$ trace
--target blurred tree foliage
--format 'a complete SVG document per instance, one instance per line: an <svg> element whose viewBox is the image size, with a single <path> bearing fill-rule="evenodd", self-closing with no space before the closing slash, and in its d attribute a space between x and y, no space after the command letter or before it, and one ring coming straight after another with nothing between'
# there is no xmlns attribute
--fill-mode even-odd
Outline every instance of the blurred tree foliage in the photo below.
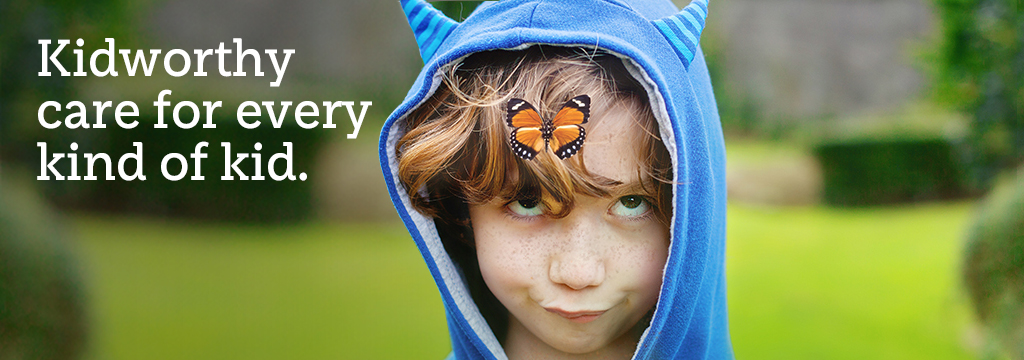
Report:
<svg viewBox="0 0 1024 360"><path fill-rule="evenodd" d="M942 27L941 38L932 60L936 94L939 101L972 116L973 120L967 141L966 158L973 166L971 178L975 186L986 187L999 170L1024 160L1024 0L935 0Z"/></svg>
<svg viewBox="0 0 1024 360"><path fill-rule="evenodd" d="M65 127L49 130L40 126L36 118L38 107L45 101L65 102L82 98L81 87L85 77L64 77L51 67L52 76L38 76L43 59L39 39L50 39L49 51L56 51L56 39L71 39L57 57L69 71L74 71L76 39L84 39L84 54L91 54L96 48L105 47L104 38L114 38L118 48L129 49L148 43L141 21L146 21L152 0L99 0L79 1L57 0L0 0L0 158L6 166L13 168L27 167L39 173L41 156L37 142L47 142L50 153L67 151L72 141L82 146L82 153L107 153L115 164L122 154L134 152L133 141L145 144L143 167L147 181L46 181L38 184L46 198L59 207L91 211L141 213L158 215L254 222L291 221L307 218L312 212L312 191L310 182L247 181L221 181L217 175L224 166L220 141L233 143L235 153L251 151L257 141L266 147L264 165L274 153L283 152L282 142L292 142L294 163L304 165L293 174L306 171L326 139L323 132L303 130L294 124L291 112L283 128L277 130L267 126L254 130L243 130L231 116L215 116L218 126L215 130L191 131L176 128L156 130L150 125L156 122L156 114L144 105L138 119L143 125L130 131L113 125L101 130L72 130ZM171 152L190 153L200 141L210 142L206 151L210 156L204 166L207 180L172 182L159 175L161 156ZM70 174L70 162L61 160L55 167L62 174ZM86 173L85 162L77 162L79 173ZM225 102L225 108L233 108L236 104ZM127 99L112 98L114 104ZM284 173L278 161L278 173ZM270 124L265 115L261 122ZM251 166L244 172L253 174ZM177 93L190 93L187 89Z"/></svg>
<svg viewBox="0 0 1024 360"><path fill-rule="evenodd" d="M453 20L460 21L464 20L478 5L482 3L482 1L438 1L431 4L431 5L442 12Z"/></svg>
<svg viewBox="0 0 1024 360"><path fill-rule="evenodd" d="M146 1L137 1L130 4L122 0L91 0L81 1L59 0L2 0L0 4L0 158L7 162L14 161L28 162L38 152L33 141L37 139L44 141L63 135L61 130L44 130L34 119L36 107L44 101L49 100L64 102L74 96L73 78L58 76L38 77L41 62L40 39L52 39L55 47L56 39L66 39L116 37L119 46L128 46L137 41L138 31L132 31L135 19L129 15ZM65 64L74 64L71 46L67 46L57 57ZM103 44L99 41L89 41L85 49L87 54L95 47Z"/></svg>

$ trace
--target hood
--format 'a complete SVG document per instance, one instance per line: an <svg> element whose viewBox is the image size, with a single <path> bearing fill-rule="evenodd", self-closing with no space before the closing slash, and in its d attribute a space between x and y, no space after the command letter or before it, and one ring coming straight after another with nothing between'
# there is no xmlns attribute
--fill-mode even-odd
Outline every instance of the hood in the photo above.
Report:
<svg viewBox="0 0 1024 360"><path fill-rule="evenodd" d="M733 359L727 320L724 267L726 202L724 143L707 67L698 43L707 13L707 0L695 0L681 11L668 1L623 0L505 0L481 4L462 24L451 20L422 0L401 0L401 5L413 29L425 65L402 104L390 115L382 129L379 151L383 173L393 202L425 260L443 299L455 359L507 359L504 352L473 300L457 268L444 249L432 219L415 211L403 186L399 184L395 146L401 135L406 115L426 100L438 87L444 66L476 52L499 49L521 49L537 44L596 47L621 58L631 74L645 86L662 138L674 165L674 211L670 224L671 243L658 301L649 328L644 332L633 359Z"/></svg>

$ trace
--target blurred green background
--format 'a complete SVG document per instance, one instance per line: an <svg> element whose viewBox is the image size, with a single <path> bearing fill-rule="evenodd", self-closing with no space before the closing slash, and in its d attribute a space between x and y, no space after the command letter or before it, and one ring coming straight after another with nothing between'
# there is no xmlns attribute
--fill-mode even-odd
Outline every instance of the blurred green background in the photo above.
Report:
<svg viewBox="0 0 1024 360"><path fill-rule="evenodd" d="M35 1L2 0L0 10L0 359L210 359L443 358L450 349L441 302L427 270L387 197L376 154L377 135L386 116L401 101L423 63L397 1L361 0L160 1L156 0ZM727 265L730 329L739 359L1024 359L1024 236L1024 141L1024 7L1019 0L969 0L789 1L714 0L703 41L726 134L729 195ZM296 49L281 87L269 88L267 78L167 77L160 66L152 77L39 77L39 39L85 39L87 55L108 36L127 49L208 49L241 37L247 49ZM234 125L233 108L243 101L374 101L357 139L346 138L352 129L343 111L336 112L338 129L242 129ZM38 181L40 140L59 152L75 141L83 152L128 153L132 141L144 142L147 181ZM136 101L143 124L135 130L106 129L44 130L35 119L38 106L44 101ZM271 155L283 140L296 143L295 171L309 173L309 181L219 182L221 140L248 151L258 140ZM225 101L216 130L152 130L151 104L162 89L174 90L169 101ZM171 152L190 153L198 141L210 141L204 182L168 182L159 175L159 156ZM434 2L455 19L465 17L478 2ZM62 55L64 64L73 64L69 46Z"/></svg>

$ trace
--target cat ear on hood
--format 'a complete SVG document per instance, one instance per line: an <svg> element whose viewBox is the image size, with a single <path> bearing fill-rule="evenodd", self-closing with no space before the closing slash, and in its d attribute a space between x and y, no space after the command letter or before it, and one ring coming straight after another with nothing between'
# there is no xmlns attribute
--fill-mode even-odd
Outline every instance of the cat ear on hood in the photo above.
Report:
<svg viewBox="0 0 1024 360"><path fill-rule="evenodd" d="M700 37L705 25L705 20L707 16L708 4L708 0L693 0L690 4L685 7L677 14L664 18L651 21L654 25L665 37L672 45L676 53L683 63L684 67L688 69L691 62L695 56Z"/></svg>
<svg viewBox="0 0 1024 360"><path fill-rule="evenodd" d="M423 0L401 0L401 5L414 34L424 63L428 62L433 56L440 45L444 40L459 24L459 23L449 18L441 12Z"/></svg>

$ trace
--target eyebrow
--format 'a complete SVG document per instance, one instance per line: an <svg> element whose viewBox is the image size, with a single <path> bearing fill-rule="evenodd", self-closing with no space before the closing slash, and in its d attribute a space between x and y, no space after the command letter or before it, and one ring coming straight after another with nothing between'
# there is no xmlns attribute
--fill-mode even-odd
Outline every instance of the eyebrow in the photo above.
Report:
<svg viewBox="0 0 1024 360"><path fill-rule="evenodd" d="M652 182L645 187L644 181L642 179L638 179L628 182L624 182L607 178L597 175L596 176L601 179L606 179L615 185L608 186L608 192L610 196L615 197L633 194L641 194L650 196L654 194L652 190L656 185Z"/></svg>

